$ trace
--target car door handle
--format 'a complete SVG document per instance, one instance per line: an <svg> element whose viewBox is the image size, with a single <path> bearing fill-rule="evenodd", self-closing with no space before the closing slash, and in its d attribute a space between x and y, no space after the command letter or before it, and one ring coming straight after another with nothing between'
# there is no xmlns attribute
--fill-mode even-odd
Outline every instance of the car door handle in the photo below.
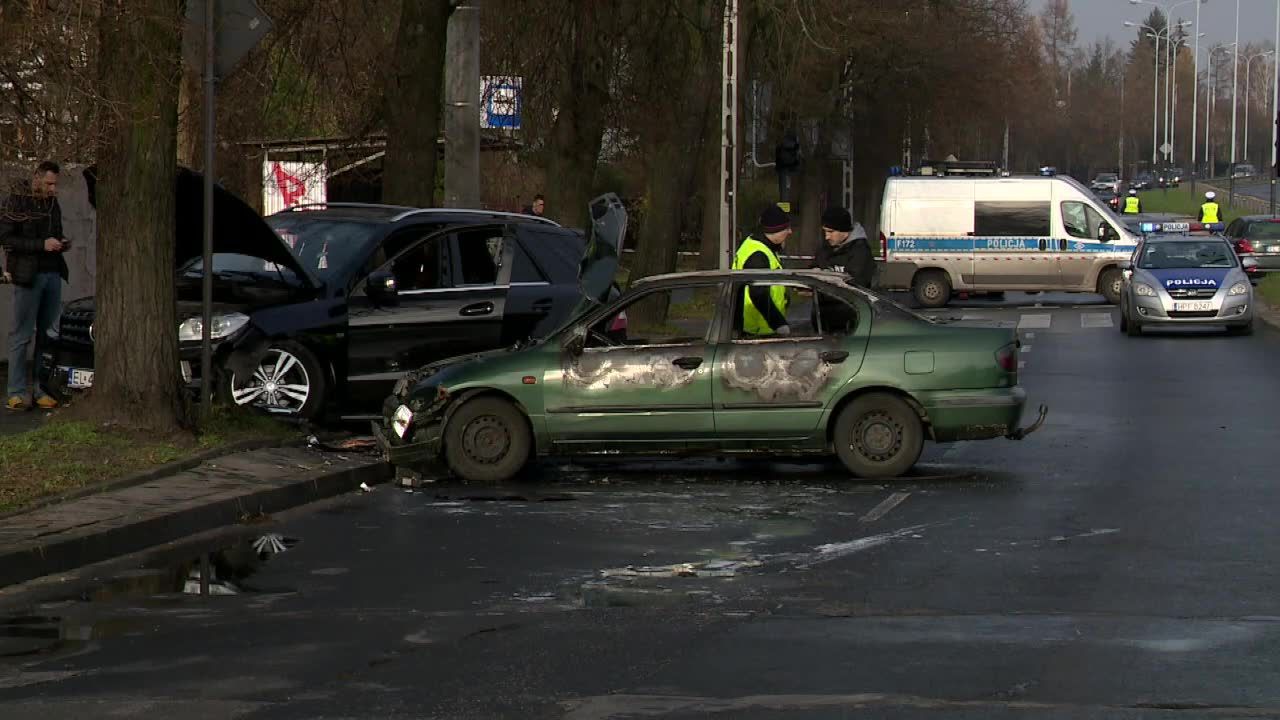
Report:
<svg viewBox="0 0 1280 720"><path fill-rule="evenodd" d="M491 302L482 302L463 307L460 311L460 315L469 317L487 315L492 313L495 305Z"/></svg>
<svg viewBox="0 0 1280 720"><path fill-rule="evenodd" d="M833 364L838 364L846 360L849 354L847 351L834 351L825 351L820 354L820 358L826 363Z"/></svg>
<svg viewBox="0 0 1280 720"><path fill-rule="evenodd" d="M673 364L683 369L690 370L696 369L703 363L703 358L699 357L680 357L673 360Z"/></svg>

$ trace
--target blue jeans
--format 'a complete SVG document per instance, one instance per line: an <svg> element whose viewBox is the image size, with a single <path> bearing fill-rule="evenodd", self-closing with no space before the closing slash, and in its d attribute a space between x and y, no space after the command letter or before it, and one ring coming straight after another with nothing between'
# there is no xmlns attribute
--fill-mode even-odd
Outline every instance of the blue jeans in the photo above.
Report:
<svg viewBox="0 0 1280 720"><path fill-rule="evenodd" d="M27 397L30 369L29 362L34 337L35 357L38 365L41 346L48 340L48 334L60 316L63 279L59 272L42 272L36 274L30 287L14 286L14 308L13 323L9 338L7 397ZM37 388L36 399L47 394L41 388Z"/></svg>

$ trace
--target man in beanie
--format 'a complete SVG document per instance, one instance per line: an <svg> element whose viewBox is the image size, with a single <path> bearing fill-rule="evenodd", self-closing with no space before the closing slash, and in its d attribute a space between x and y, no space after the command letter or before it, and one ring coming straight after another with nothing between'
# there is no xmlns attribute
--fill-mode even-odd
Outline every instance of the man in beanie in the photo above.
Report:
<svg viewBox="0 0 1280 720"><path fill-rule="evenodd" d="M769 205L761 215L760 223L763 242L750 235L746 237L739 247L732 266L734 270L751 269L782 269L777 253L792 233L789 215L776 205ZM744 290L741 330L748 335L764 336L771 335L790 335L790 328L785 318L788 302L785 286L752 285Z"/></svg>
<svg viewBox="0 0 1280 720"><path fill-rule="evenodd" d="M846 208L834 207L826 210L822 217L823 232L825 241L818 249L812 267L846 273L856 286L868 288L872 285L875 268L874 259L867 243L865 231L857 224L858 232L854 232L855 224Z"/></svg>

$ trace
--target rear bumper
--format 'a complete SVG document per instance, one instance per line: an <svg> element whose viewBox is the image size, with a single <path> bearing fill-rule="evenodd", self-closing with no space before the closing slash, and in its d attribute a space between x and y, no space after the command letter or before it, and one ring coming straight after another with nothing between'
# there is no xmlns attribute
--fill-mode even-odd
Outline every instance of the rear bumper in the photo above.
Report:
<svg viewBox="0 0 1280 720"><path fill-rule="evenodd" d="M1019 432L1018 426L1026 401L1026 392L1021 386L983 390L939 391L918 394L930 423L934 439L939 442L988 439L1013 436Z"/></svg>

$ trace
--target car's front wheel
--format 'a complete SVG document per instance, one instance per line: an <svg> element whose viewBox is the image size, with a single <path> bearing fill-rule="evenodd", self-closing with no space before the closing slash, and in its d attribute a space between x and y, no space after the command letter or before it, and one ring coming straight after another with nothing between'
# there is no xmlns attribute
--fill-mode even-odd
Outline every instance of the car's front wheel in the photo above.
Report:
<svg viewBox="0 0 1280 720"><path fill-rule="evenodd" d="M1109 268L1101 274L1099 281L1099 293L1103 295L1109 304L1117 305L1120 304L1123 287L1123 276L1119 269L1115 268Z"/></svg>
<svg viewBox="0 0 1280 720"><path fill-rule="evenodd" d="M272 414L314 419L322 409L326 390L326 381L323 367L314 354L303 345L290 341L282 341L272 345L263 355L250 376L242 377L233 371L229 372L226 393L231 403L237 406L255 408Z"/></svg>
<svg viewBox="0 0 1280 720"><path fill-rule="evenodd" d="M495 483L507 481L519 473L528 461L533 443L531 430L522 412L508 401L495 397L480 397L466 402L451 414L444 431L444 451L446 463L452 472L464 481L480 483Z"/></svg>
<svg viewBox="0 0 1280 720"><path fill-rule="evenodd" d="M881 393L873 393L857 398L843 409L837 419L833 434L833 443L837 456L851 473L861 478L881 478L902 476L917 462L923 449L924 429L920 417L906 402L892 395Z"/></svg>

